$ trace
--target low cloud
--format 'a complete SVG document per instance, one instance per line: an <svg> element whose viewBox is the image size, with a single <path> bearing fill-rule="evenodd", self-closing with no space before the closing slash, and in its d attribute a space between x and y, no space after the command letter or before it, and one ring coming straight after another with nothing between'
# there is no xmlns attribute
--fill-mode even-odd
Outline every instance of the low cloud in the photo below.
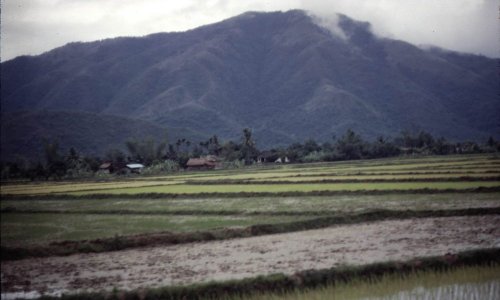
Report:
<svg viewBox="0 0 500 300"><path fill-rule="evenodd" d="M500 29L498 21L498 0L443 0L437 1L415 0L400 0L396 1L380 0L363 0L354 2L347 0L326 1L316 0L303 0L303 8L320 15L326 15L333 11L343 13L355 19L371 22L374 32L381 36L404 40L417 45L433 45L458 51L482 54L494 57L500 57Z"/></svg>
<svg viewBox="0 0 500 300"><path fill-rule="evenodd" d="M218 0L185 0L181 1L145 0L1 0L1 57L2 61L24 54L38 54L73 41L89 41L120 36L140 36L155 32L182 31L202 25L219 21L250 10L257 11L270 11L296 9L304 9L317 15L323 26L329 27L335 32L335 12L343 13L355 19L370 22L375 33L382 36L400 39L419 45L434 45L445 48L465 52L478 53L495 57L500 56L498 14L498 4L496 0L400 0L396 1L384 0L337 0L333 1L313 0L264 0L242 1Z"/></svg>
<svg viewBox="0 0 500 300"><path fill-rule="evenodd" d="M343 30L340 28L339 23L339 17L337 13L327 13L329 14L322 13L320 14L309 11L309 14L313 21L319 26L325 28L331 32L332 34L345 40L347 38Z"/></svg>

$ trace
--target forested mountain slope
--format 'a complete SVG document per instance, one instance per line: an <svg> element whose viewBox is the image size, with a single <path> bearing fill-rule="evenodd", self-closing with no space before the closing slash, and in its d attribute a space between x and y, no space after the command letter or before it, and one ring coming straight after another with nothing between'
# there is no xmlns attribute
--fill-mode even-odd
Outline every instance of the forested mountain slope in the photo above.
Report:
<svg viewBox="0 0 500 300"><path fill-rule="evenodd" d="M315 18L302 11L294 10L289 12L259 13L251 12L214 24L183 32L154 34L143 37L110 39L88 43L72 43L40 55L19 57L1 64L1 108L4 115L19 111L30 111L39 114L54 111L69 111L90 113L96 115L116 115L148 121L162 126L188 128L208 136L216 133L223 139L240 137L242 128L251 127L258 144L268 146L307 139L326 140L351 128L368 138L399 133L403 129L428 131L435 135L455 139L485 140L489 135L500 136L500 100L498 87L497 61L491 58L436 49L423 49L402 41L378 37L373 34L368 23L356 21L339 14L336 31L320 26ZM2 135L10 135L17 119L2 117ZM118 124L106 123L110 132ZM95 133L81 131L81 136Z"/></svg>

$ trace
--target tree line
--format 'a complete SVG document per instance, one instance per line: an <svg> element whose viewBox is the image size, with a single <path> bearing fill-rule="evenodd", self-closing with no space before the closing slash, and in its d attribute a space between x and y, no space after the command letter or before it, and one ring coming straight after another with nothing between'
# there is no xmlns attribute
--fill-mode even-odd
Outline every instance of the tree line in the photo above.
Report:
<svg viewBox="0 0 500 300"><path fill-rule="evenodd" d="M354 131L349 129L339 138L333 137L330 141L319 143L313 139L309 139L302 143L294 143L286 147L278 147L265 150L259 150L250 129L246 127L242 132L241 141L235 142L231 140L221 143L216 134L205 141L195 143L183 138L170 144L149 139L139 140L135 139L124 142L126 151L116 149L108 150L103 157L83 155L73 148L69 149L68 153L62 155L58 141L43 140L43 147L44 157L43 161L32 162L20 159L13 162L1 162L1 179L22 179L41 180L92 177L99 173L100 166L106 162L116 165L124 165L128 163L140 163L146 166L144 173L149 174L159 174L181 170L185 168L189 158L211 155L218 157L226 169L259 163L272 163L278 161L285 161L293 163L299 163L380 158L402 155L437 155L500 152L500 142L491 137L483 144L472 142L449 142L444 137L436 138L426 131L414 132L404 131L398 136L393 139L381 136L372 141L367 141Z"/></svg>

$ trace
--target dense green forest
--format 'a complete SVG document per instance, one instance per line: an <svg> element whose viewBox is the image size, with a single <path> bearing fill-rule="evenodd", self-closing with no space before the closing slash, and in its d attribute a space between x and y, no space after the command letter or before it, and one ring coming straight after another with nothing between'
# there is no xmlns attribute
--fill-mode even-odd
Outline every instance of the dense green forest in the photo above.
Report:
<svg viewBox="0 0 500 300"><path fill-rule="evenodd" d="M23 159L1 163L1 179L52 180L103 176L98 172L102 163L121 165L129 163L142 163L145 167L142 173L148 175L169 173L185 169L189 159L211 155L218 157L223 168L237 168L246 165L281 162L302 163L382 158L403 155L439 155L500 152L500 142L491 137L483 144L472 142L462 142L452 143L442 137L438 138L427 132L423 131L413 133L405 131L395 138L378 137L375 141L368 141L349 128L340 138L333 136L330 142L320 143L311 138L301 143L295 143L285 147L260 150L249 128L244 128L240 141L220 141L216 134L205 141L195 143L181 137L171 144L166 141L158 141L152 138L125 141L127 152L117 149L110 149L103 157L83 155L73 148L66 153L61 153L59 143L55 141L43 140L44 161L30 161ZM117 176L122 174L115 172Z"/></svg>

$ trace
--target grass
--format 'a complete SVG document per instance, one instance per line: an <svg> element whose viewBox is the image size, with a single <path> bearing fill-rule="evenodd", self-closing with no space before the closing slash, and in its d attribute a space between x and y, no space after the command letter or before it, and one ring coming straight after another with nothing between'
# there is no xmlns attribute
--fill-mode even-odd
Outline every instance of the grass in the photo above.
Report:
<svg viewBox="0 0 500 300"><path fill-rule="evenodd" d="M171 213L187 211L216 212L232 212L247 213L262 212L271 213L316 211L322 213L363 211L373 209L383 209L402 210L411 209L415 210L432 209L451 209L475 207L491 207L500 206L500 193L448 193L444 194L398 194L376 195L347 195L296 197L263 197L243 198L239 197L223 198L184 198L174 199L170 198L160 199L104 199L38 200L4 200L0 201L1 212L30 210L40 212L47 211L58 211L75 212L98 211L104 213L110 213L118 211L153 213Z"/></svg>
<svg viewBox="0 0 500 300"><path fill-rule="evenodd" d="M500 181L483 181L479 182L389 182L375 183L371 182L367 183L362 182L358 183L337 183L315 184L224 184L198 185L180 184L164 186L141 187L135 188L121 188L96 191L85 191L66 193L70 195L114 194L147 194L151 193L166 194L188 194L211 193L272 193L295 192L334 191L364 191L389 190L393 191L398 190L415 190L422 189L451 190L449 189L458 190L471 189L483 187L500 187Z"/></svg>
<svg viewBox="0 0 500 300"><path fill-rule="evenodd" d="M169 231L174 232L189 232L203 230L208 230L225 227L244 227L261 223L271 224L295 221L305 219L304 217L290 216L178 216L140 215L112 215L90 214L75 215L69 214L32 214L14 213L10 214L3 214L1 220L1 246L20 246L34 244L44 244L57 241L72 240L88 240L118 236Z"/></svg>
<svg viewBox="0 0 500 300"><path fill-rule="evenodd" d="M500 266L492 264L484 266L467 266L449 270L416 271L409 274L386 274L378 278L359 278L349 282L306 290L296 290L285 294L267 293L245 297L227 297L226 300L271 300L286 299L297 300L346 299L487 299L493 295L500 295Z"/></svg>

